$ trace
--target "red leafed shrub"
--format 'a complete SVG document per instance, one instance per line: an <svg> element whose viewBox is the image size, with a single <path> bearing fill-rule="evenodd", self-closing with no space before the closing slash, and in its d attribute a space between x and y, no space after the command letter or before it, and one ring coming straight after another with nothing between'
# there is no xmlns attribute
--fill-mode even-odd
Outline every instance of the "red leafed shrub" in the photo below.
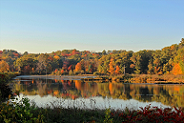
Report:
<svg viewBox="0 0 184 123"><path fill-rule="evenodd" d="M120 121L128 123L141 122L153 122L157 123L164 122L164 123L166 122L179 123L184 122L184 113L182 109L180 108L175 108L177 107L171 108L166 108L164 109L156 107L152 107L149 105L145 107L140 107L141 110L139 111L131 111L127 109L123 111L118 113L114 112L111 112L111 117L115 119L122 120Z"/></svg>

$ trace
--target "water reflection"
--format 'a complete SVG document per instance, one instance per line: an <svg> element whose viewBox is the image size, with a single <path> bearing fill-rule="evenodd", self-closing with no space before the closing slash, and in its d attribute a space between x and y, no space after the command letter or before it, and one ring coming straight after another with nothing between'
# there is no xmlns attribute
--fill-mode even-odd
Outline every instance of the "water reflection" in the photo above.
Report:
<svg viewBox="0 0 184 123"><path fill-rule="evenodd" d="M33 99L38 98L38 103L39 103L41 99L47 98L46 101L47 103L52 101L53 102L57 102L58 100L63 101L63 100L68 101L67 104L69 104L74 102L83 103L85 99L85 101L92 105L93 104L97 105L97 103L100 104L100 102L106 103L111 106L114 104L120 106L126 101L127 102L126 106L132 102L141 103L145 103L156 102L164 104L164 105L180 107L184 107L184 104L182 100L184 99L184 86L182 85L159 85L139 84L135 84L109 83L95 83L93 82L85 83L79 80L69 80L47 79L49 80L43 79L38 79L40 78L32 79L20 78L15 81L18 81L14 85L12 89L13 92L18 91L23 95ZM101 108L102 107L106 106L106 104L102 104ZM110 102L115 102L112 104L108 103Z"/></svg>

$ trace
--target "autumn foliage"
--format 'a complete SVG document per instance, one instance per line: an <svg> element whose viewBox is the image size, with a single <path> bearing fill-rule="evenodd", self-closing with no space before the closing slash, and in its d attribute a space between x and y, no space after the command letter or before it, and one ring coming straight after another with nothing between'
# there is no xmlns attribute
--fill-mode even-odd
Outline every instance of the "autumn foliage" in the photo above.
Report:
<svg viewBox="0 0 184 123"><path fill-rule="evenodd" d="M77 63L75 67L75 71L77 72L82 70L81 63Z"/></svg>
<svg viewBox="0 0 184 123"><path fill-rule="evenodd" d="M120 68L117 64L116 67L115 73L117 74L120 74Z"/></svg>
<svg viewBox="0 0 184 123"><path fill-rule="evenodd" d="M3 60L1 61L0 62L0 72L8 72L9 70L9 66L7 62Z"/></svg>
<svg viewBox="0 0 184 123"><path fill-rule="evenodd" d="M183 40L178 44L174 44L170 46L162 48L161 50L141 50L137 52L122 50L108 50L108 52L104 51L100 52L80 51L75 49L71 50L64 50L60 51L60 50L50 53L33 54L26 52L22 54L14 50L6 50L0 51L0 72L17 71L21 74L47 74L45 73L58 75L69 74L71 75L76 74L81 74L86 73L84 74L107 75L116 75L120 74L126 73L133 74L131 73L140 74L156 74L160 75L165 74L173 74L175 75L180 74L184 74L184 49ZM58 68L58 72L54 71ZM63 68L64 72L62 70Z"/></svg>
<svg viewBox="0 0 184 123"><path fill-rule="evenodd" d="M109 68L109 72L110 74L114 74L114 64L113 63L114 59L112 58L110 59Z"/></svg>
<svg viewBox="0 0 184 123"><path fill-rule="evenodd" d="M172 72L174 75L183 74L182 70L181 69L181 65L180 67L179 63L175 63L177 64L174 64L174 66L172 70Z"/></svg>
<svg viewBox="0 0 184 123"><path fill-rule="evenodd" d="M136 122L140 123L145 122L153 122L160 123L165 122L180 123L184 122L184 113L182 109L180 107L179 109L175 107L174 106L174 110L171 108L164 108L166 109L159 108L155 106L156 107L151 107L151 105L149 105L145 107L139 107L140 109L140 111L126 109L125 111L121 112L111 112L111 117L113 118L117 118L117 117L123 120L123 123L132 123Z"/></svg>

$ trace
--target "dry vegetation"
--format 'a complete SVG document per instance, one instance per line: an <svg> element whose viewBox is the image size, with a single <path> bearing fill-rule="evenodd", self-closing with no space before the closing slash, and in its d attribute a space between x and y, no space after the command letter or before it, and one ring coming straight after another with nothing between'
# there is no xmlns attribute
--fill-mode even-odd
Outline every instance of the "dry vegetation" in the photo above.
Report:
<svg viewBox="0 0 184 123"><path fill-rule="evenodd" d="M153 74L155 75L145 74L126 74L126 75L106 76L108 75L99 76L95 78L83 78L82 80L85 82L92 82L90 81L97 82L107 82L120 83L118 82L125 83L144 83L161 84L183 84L184 82L184 75L179 75L167 74L161 75Z"/></svg>

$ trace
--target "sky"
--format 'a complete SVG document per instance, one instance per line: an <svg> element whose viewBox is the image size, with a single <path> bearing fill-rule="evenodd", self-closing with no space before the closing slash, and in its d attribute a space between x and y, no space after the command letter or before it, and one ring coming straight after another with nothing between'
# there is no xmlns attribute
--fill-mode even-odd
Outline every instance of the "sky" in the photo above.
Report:
<svg viewBox="0 0 184 123"><path fill-rule="evenodd" d="M173 44L179 44L182 38L184 38L184 0L0 0L0 50L7 49L12 49L22 53L26 51L30 53L43 53L67 49L76 49L81 51L86 50L99 52L105 50L131 50L135 52L146 49L149 50L154 50L161 49L167 46L171 46Z"/></svg>

